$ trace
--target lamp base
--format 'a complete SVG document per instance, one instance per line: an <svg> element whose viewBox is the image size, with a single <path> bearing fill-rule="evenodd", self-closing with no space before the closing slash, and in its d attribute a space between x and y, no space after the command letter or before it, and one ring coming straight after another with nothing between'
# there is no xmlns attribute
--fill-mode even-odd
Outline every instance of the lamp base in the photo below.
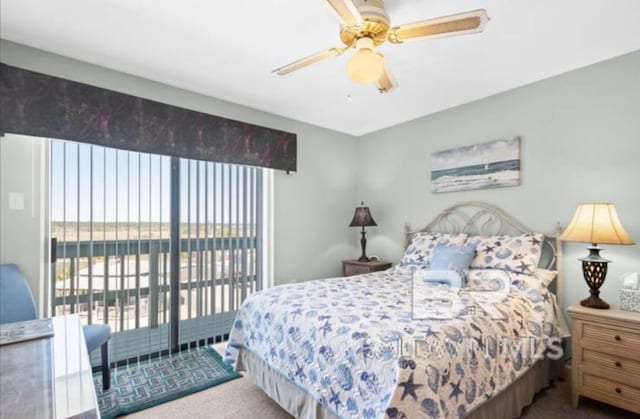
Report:
<svg viewBox="0 0 640 419"><path fill-rule="evenodd" d="M361 236L361 246L362 252L360 258L357 260L360 262L369 262L370 259L366 256L366 241L367 243L366 236L366 232L364 226L362 227Z"/></svg>
<svg viewBox="0 0 640 419"><path fill-rule="evenodd" d="M579 303L583 306L595 309L608 309L610 308L609 304L602 300L599 296L599 290L605 280L607 273L609 260L602 258L599 253L601 249L594 243L589 249L589 254L587 257L580 259L582 262L583 275L590 289L590 296Z"/></svg>
<svg viewBox="0 0 640 419"><path fill-rule="evenodd" d="M610 305L603 300L597 296L591 296L589 297L580 301L581 305L589 308L598 309L609 309Z"/></svg>

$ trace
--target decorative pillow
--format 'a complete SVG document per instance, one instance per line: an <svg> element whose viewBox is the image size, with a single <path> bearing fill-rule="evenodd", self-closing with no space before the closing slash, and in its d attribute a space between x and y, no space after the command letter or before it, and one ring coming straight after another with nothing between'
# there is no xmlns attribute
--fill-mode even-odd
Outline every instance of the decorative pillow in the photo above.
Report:
<svg viewBox="0 0 640 419"><path fill-rule="evenodd" d="M511 292L517 294L523 295L530 300L535 303L543 301L545 295L549 295L549 291L543 285L542 281L533 275L522 274L513 272L507 272L511 279Z"/></svg>
<svg viewBox="0 0 640 419"><path fill-rule="evenodd" d="M412 235L410 243L405 252L401 262L402 265L429 265L432 257L433 251L437 245L441 243L446 244L453 244L460 245L464 244L467 238L467 234L455 234L428 232L421 232Z"/></svg>
<svg viewBox="0 0 640 419"><path fill-rule="evenodd" d="M511 279L508 273L502 270L496 269L470 269L468 272L468 288L473 291L498 291L508 293L511 285Z"/></svg>
<svg viewBox="0 0 640 419"><path fill-rule="evenodd" d="M543 286L546 288L550 285L553 280L557 277L558 271L549 270L540 268L536 268L533 273L533 276L541 281Z"/></svg>
<svg viewBox="0 0 640 419"><path fill-rule="evenodd" d="M541 256L544 235L536 233L528 233L520 236L505 236L473 237L469 239L477 242L477 253L471 264L471 268L482 269L497 269L529 275L532 275L538 264Z"/></svg>
<svg viewBox="0 0 640 419"><path fill-rule="evenodd" d="M465 283L466 282L467 274L471 261L474 257L476 248L475 243L472 243L463 245L447 244L442 243L437 245L433 252L433 255L430 264L430 270L452 270L457 272Z"/></svg>
<svg viewBox="0 0 640 419"><path fill-rule="evenodd" d="M461 276L457 271L453 270L430 270L418 271L414 271L414 275L419 278L426 283L432 283L445 284L450 286L459 288L463 287L463 280Z"/></svg>

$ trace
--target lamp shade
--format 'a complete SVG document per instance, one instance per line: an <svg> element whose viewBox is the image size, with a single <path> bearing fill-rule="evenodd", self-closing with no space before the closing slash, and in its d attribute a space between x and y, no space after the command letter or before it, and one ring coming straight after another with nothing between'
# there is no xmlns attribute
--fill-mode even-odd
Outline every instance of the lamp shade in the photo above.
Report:
<svg viewBox="0 0 640 419"><path fill-rule="evenodd" d="M591 203L579 205L569 225L561 235L559 240L578 242L583 242L595 244L606 244L629 245L635 244L623 227L619 219L614 204L608 203Z"/></svg>
<svg viewBox="0 0 640 419"><path fill-rule="evenodd" d="M361 204L362 206L356 208L353 218L349 226L352 227L360 227L373 226L377 226L376 222L372 218L369 208L364 206L363 201Z"/></svg>

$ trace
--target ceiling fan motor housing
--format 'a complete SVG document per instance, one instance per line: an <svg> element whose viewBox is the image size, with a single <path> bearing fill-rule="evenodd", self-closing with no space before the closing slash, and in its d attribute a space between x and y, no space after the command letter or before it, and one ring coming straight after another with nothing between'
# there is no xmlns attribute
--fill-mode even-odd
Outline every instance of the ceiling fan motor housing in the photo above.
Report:
<svg viewBox="0 0 640 419"><path fill-rule="evenodd" d="M355 0L354 3L364 21L362 25L354 26L341 26L340 37L342 41L346 46L350 47L354 46L358 39L365 37L371 38L376 46L385 42L387 38L387 33L390 27L390 20L389 16L385 10L384 5L382 0Z"/></svg>

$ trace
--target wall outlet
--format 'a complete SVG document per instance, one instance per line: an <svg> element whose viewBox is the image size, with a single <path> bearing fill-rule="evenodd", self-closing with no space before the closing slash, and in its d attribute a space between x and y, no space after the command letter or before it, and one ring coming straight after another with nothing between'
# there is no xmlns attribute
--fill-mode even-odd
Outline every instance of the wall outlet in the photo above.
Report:
<svg viewBox="0 0 640 419"><path fill-rule="evenodd" d="M9 205L9 209L12 210L24 210L24 194L22 193L17 193L13 192L15 193L9 193L8 195Z"/></svg>

